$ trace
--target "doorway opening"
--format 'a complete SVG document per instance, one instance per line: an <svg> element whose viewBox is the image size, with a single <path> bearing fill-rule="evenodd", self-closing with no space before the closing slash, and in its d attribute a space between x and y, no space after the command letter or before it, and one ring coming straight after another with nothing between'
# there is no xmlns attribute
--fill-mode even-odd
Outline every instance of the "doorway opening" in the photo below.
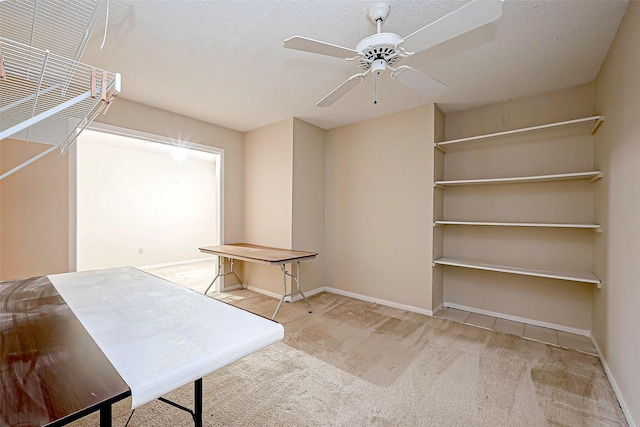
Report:
<svg viewBox="0 0 640 427"><path fill-rule="evenodd" d="M148 268L207 261L215 265L215 259L199 252L198 247L219 244L223 239L222 188L223 150L205 145L173 140L124 129L101 125L83 132L75 145L71 186L75 186L75 200L71 200L74 226L70 227L75 234L70 241L77 243L71 248L72 272L125 266Z"/></svg>

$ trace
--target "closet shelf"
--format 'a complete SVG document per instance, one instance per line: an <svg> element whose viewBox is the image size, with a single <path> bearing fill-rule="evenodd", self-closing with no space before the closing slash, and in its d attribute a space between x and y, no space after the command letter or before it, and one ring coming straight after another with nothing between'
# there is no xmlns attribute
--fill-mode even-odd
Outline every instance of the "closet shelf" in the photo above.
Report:
<svg viewBox="0 0 640 427"><path fill-rule="evenodd" d="M63 57L79 61L86 46L90 36L104 7L105 0L87 0L68 2L63 2L52 0L5 0L0 2L0 37L54 53Z"/></svg>
<svg viewBox="0 0 640 427"><path fill-rule="evenodd" d="M109 72L26 45L0 37L0 55L3 60L3 66L0 70L0 140L10 137L17 139L53 145L60 145L63 153L86 126L108 107L120 90L120 74Z"/></svg>
<svg viewBox="0 0 640 427"><path fill-rule="evenodd" d="M477 185L502 184L519 183L551 182L556 181L583 180L589 179L592 181L602 178L602 171L589 171L587 172L569 173L545 175L516 177L480 179L456 180L449 180L435 181L433 185L437 188L444 188L448 186Z"/></svg>
<svg viewBox="0 0 640 427"><path fill-rule="evenodd" d="M453 221L440 220L434 221L434 225L453 225L476 226L488 226L511 227L528 227L553 228L589 229L596 231L600 229L600 225L596 224L582 224L560 223L536 223L514 222L491 222L469 221Z"/></svg>
<svg viewBox="0 0 640 427"><path fill-rule="evenodd" d="M480 270L500 272L528 276L539 277L563 280L586 283L596 284L599 289L602 285L600 280L595 274L591 273L581 274L553 272L549 271L497 265L481 263L467 260L449 257L442 257L432 261L436 264L467 268Z"/></svg>
<svg viewBox="0 0 640 427"><path fill-rule="evenodd" d="M52 145L36 156L0 175L0 180L19 170L58 148L64 154L82 131L101 113L105 113L120 91L120 75L90 66L79 62L106 0L88 0L69 2L62 2L47 0L0 0L0 140L11 137L20 140Z"/></svg>
<svg viewBox="0 0 640 427"><path fill-rule="evenodd" d="M598 115L594 116L588 117L565 121L529 127L494 133L486 134L463 138L440 142L435 144L436 148L441 148L448 145L466 142L470 142L485 139L522 133L570 125L594 121L594 124L590 133L593 134L597 131L601 124L605 120L603 116Z"/></svg>

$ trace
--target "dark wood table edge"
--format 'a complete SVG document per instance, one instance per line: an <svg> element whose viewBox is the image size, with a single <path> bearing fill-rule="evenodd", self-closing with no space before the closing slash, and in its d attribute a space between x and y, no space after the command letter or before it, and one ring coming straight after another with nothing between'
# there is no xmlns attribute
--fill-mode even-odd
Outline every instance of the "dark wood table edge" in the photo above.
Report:
<svg viewBox="0 0 640 427"><path fill-rule="evenodd" d="M97 411L100 411L100 427L107 427L111 426L111 409L113 404L131 396L131 391L127 389L127 391L91 406L47 424L45 424L45 427L56 427L63 426L80 419L88 415ZM105 424L107 415L108 413L108 424Z"/></svg>
<svg viewBox="0 0 640 427"><path fill-rule="evenodd" d="M64 426L70 423L78 420L97 411L100 411L99 427L112 427L112 405L131 396L131 391L129 390L118 395L74 413L44 425L44 427L57 427ZM194 427L202 427L203 399L203 379L200 378L194 381L194 408L193 410L159 396L158 400L190 414L194 422Z"/></svg>

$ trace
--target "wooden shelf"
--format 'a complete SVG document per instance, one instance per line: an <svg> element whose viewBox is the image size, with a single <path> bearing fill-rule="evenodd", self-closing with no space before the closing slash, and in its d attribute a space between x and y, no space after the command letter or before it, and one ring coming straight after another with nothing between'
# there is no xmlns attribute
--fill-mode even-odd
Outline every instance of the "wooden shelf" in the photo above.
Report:
<svg viewBox="0 0 640 427"><path fill-rule="evenodd" d="M579 274L571 273L561 273L542 270L528 269L516 267L488 264L450 257L443 257L438 259L434 260L434 264L461 267L489 271L501 272L506 273L529 276L555 279L594 284L601 289L601 281L594 273L583 273Z"/></svg>
<svg viewBox="0 0 640 427"><path fill-rule="evenodd" d="M436 148L442 148L443 146L466 142L470 142L490 138L534 131L539 130L552 128L594 121L594 124L590 134L594 134L604 120L603 116L597 115L599 116L594 116L559 122L548 124L506 131L463 138L440 142L435 144Z"/></svg>
<svg viewBox="0 0 640 427"><path fill-rule="evenodd" d="M513 222L491 222L469 221L452 221L441 220L433 222L436 225L454 225L477 226L488 226L511 227L529 227L552 228L561 228L584 229L598 230L601 226L597 224L581 224L559 223L535 223Z"/></svg>
<svg viewBox="0 0 640 427"><path fill-rule="evenodd" d="M437 188L443 188L447 186L476 185L504 184L523 183L549 182L558 181L583 180L590 179L592 182L603 177L601 171L590 171L588 172L569 173L545 175L501 178L478 179L458 180L451 180L435 181L433 185Z"/></svg>

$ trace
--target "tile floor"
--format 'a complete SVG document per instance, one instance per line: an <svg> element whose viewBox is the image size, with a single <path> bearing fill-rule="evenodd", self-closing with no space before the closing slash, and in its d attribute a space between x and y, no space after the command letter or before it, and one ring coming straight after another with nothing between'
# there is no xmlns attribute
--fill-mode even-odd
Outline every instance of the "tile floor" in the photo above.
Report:
<svg viewBox="0 0 640 427"><path fill-rule="evenodd" d="M588 354L598 355L589 337L557 330L494 317L453 308L446 308L446 307L436 312L435 317L441 318L496 331L518 336L527 339L541 342L560 347L571 349Z"/></svg>

